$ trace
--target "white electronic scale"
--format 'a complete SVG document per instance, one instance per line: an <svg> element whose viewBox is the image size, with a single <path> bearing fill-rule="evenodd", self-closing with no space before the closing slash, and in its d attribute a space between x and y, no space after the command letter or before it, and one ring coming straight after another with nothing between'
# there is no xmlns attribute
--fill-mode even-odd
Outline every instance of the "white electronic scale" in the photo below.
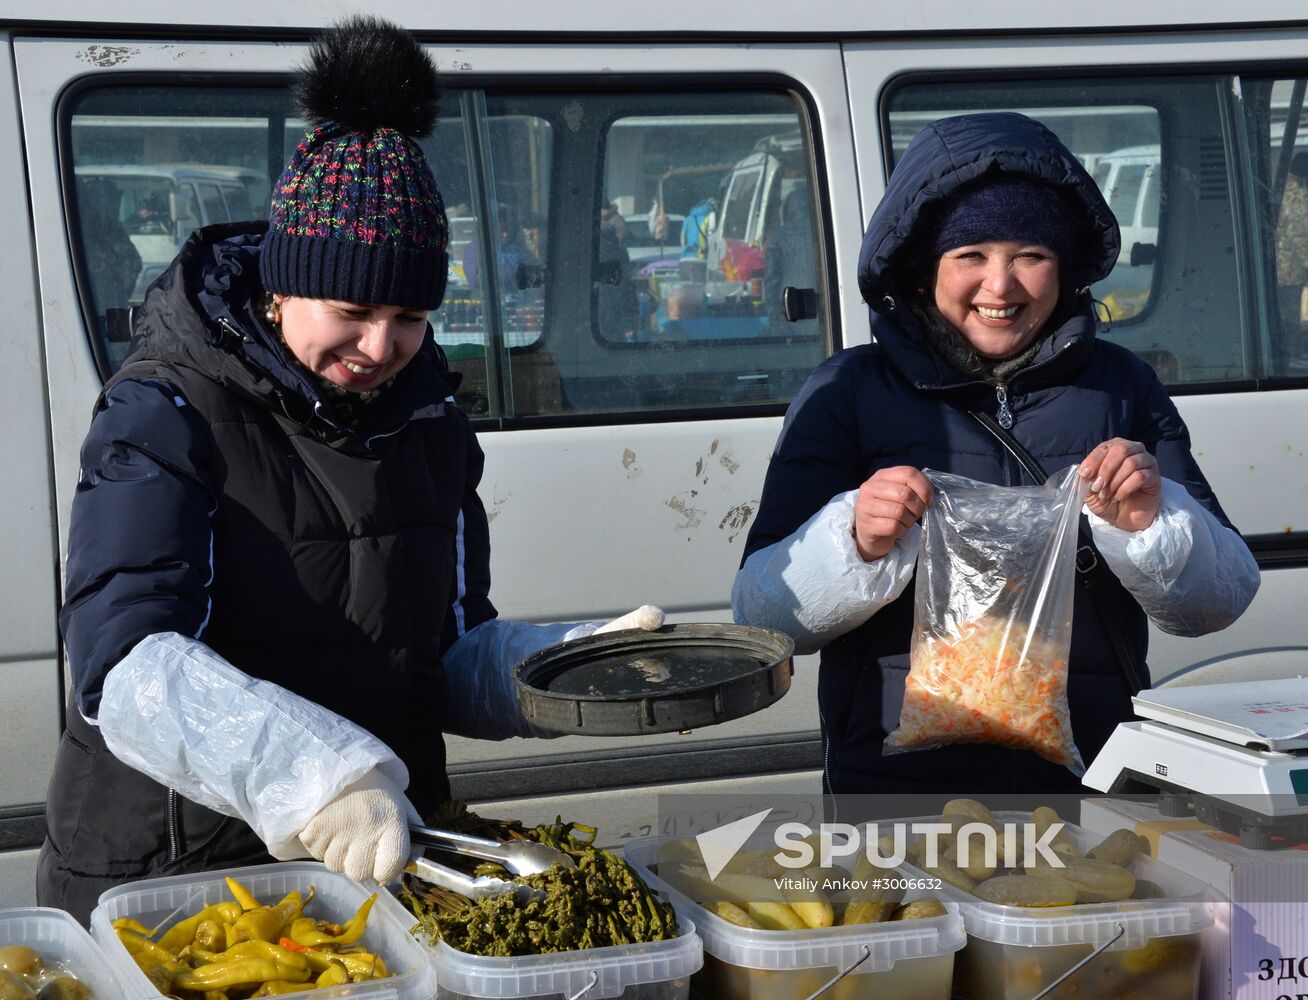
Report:
<svg viewBox="0 0 1308 1000"><path fill-rule="evenodd" d="M1308 840L1308 677L1144 690L1132 700L1142 721L1120 723L1084 776L1085 785L1107 793L1160 792L1159 810L1165 815L1187 815L1191 802L1198 819L1239 836L1242 846L1267 850L1274 834L1297 840Z"/></svg>

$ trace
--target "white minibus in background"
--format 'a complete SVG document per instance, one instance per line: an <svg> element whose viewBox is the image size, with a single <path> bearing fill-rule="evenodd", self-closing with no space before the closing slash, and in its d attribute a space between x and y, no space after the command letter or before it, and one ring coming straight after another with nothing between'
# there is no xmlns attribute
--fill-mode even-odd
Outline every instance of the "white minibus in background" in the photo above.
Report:
<svg viewBox="0 0 1308 1000"><path fill-rule="evenodd" d="M729 591L783 412L808 373L829 353L870 339L855 273L862 228L908 140L929 120L966 111L1018 109L1047 123L1102 182L1130 241L1118 270L1095 293L1106 306L1104 336L1130 347L1158 369L1192 430L1197 458L1263 566L1263 586L1252 609L1231 629L1195 642L1154 633L1149 661L1156 681L1200 663L1215 676L1237 678L1308 663L1303 617L1308 568L1308 178L1294 151L1307 140L1308 10L1293 0L1263 0L1257 17L1227 3L1054 5L1028 0L972 7L942 0L752 4L433 4L380 0L368 8L415 31L445 73L440 124L425 146L448 204L453 236L449 293L431 323L454 368L488 460L481 491L492 525L494 600L503 616L541 621L605 618L653 602L681 621L729 621ZM6 441L0 537L0 907L30 902L48 777L65 710L66 686L57 618L78 453L97 393L130 348L130 309L191 225L264 212L268 191L303 132L287 85L313 31L362 6L339 0L226 4L10 0L0 17L0 233L1 349L9 372L0 406ZM817 791L821 762L813 660L799 660L791 693L768 711L710 730L649 738L449 743L454 794L496 814L536 821L559 815L600 826L604 843L652 831L658 791ZM785 282L805 308L786 317L765 272L771 237L787 223L810 233L811 252Z"/></svg>

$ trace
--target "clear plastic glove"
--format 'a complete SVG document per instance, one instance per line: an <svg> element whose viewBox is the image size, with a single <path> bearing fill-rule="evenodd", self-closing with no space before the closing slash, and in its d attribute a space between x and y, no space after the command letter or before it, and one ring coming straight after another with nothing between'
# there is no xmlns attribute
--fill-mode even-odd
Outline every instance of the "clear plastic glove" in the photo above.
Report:
<svg viewBox="0 0 1308 1000"><path fill-rule="evenodd" d="M512 670L526 657L546 647L600 633L630 628L656 630L664 624L664 611L654 606L646 605L609 622L592 622L540 625L495 619L483 623L460 637L447 651L443 660L449 706L445 731L456 735L499 741L513 736L548 738L558 735L537 730L521 714Z"/></svg>
<svg viewBox="0 0 1308 1000"><path fill-rule="evenodd" d="M397 790L408 785L408 770L388 746L354 723L277 685L246 675L199 641L173 633L161 633L144 638L107 674L98 718L101 734L114 757L194 802L248 823L277 860L306 856L297 833L346 789L371 773L383 773Z"/></svg>
<svg viewBox="0 0 1308 1000"><path fill-rule="evenodd" d="M331 869L357 881L372 879L383 886L397 877L410 855L409 822L421 823L421 817L399 788L379 770L373 769L347 788L314 815L299 834L299 840L307 852Z"/></svg>

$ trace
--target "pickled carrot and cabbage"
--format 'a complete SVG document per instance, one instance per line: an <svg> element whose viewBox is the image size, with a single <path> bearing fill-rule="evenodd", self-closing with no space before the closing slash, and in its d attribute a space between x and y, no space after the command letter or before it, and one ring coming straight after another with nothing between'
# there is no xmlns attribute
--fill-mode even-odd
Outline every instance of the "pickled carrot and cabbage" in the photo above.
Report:
<svg viewBox="0 0 1308 1000"><path fill-rule="evenodd" d="M984 618L959 627L955 635L917 634L913 645L899 726L884 742L888 750L923 749L957 743L986 743L1035 752L1061 766L1079 764L1066 703L1067 647L1031 637L1020 624L996 618Z"/></svg>

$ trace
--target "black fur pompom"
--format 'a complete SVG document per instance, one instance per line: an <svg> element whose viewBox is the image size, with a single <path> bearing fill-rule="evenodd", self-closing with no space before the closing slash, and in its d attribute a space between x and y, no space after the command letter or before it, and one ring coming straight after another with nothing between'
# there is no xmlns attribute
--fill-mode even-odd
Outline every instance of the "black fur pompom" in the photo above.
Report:
<svg viewBox="0 0 1308 1000"><path fill-rule="evenodd" d="M436 70L430 59L407 31L385 20L369 16L354 16L344 19L313 40L296 86L296 99L312 122L337 121L354 131L369 132L386 126L416 139L428 135L436 123L439 92Z"/></svg>

